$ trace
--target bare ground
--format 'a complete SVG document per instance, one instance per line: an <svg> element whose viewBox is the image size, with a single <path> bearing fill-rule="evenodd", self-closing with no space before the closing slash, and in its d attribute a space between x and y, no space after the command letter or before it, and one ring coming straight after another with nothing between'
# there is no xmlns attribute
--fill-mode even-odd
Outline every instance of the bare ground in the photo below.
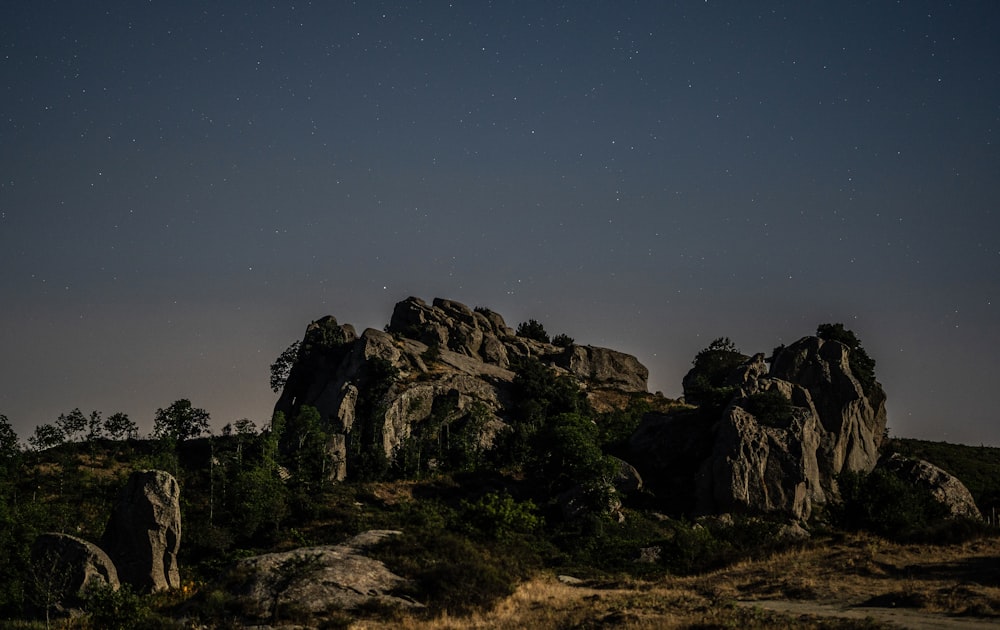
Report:
<svg viewBox="0 0 1000 630"><path fill-rule="evenodd" d="M868 537L852 537L836 543L818 544L694 577L667 576L653 581L626 580L610 584L565 585L549 574L534 578L491 610L466 617L441 616L431 619L401 617L385 622L359 621L352 628L454 629L475 628L581 628L743 628L864 628L969 629L1000 627L1000 537L953 546L899 545Z"/></svg>

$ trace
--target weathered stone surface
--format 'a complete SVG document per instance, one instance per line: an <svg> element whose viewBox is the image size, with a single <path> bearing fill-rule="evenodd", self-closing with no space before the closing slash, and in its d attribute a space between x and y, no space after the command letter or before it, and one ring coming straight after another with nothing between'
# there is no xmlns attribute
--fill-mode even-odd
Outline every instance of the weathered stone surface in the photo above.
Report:
<svg viewBox="0 0 1000 630"><path fill-rule="evenodd" d="M820 461L825 477L834 476L844 470L870 472L878 461L878 449L882 442L886 424L885 393L877 383L871 392L866 394L849 366L849 349L840 342L823 340L817 337L806 337L786 348L776 356L770 371L771 377L799 385L809 393L813 411L822 425L823 439Z"/></svg>
<svg viewBox="0 0 1000 630"><path fill-rule="evenodd" d="M819 444L815 418L810 415L797 416L789 427L779 428L760 424L752 414L737 406L730 406L716 429L715 442L712 452L701 467L700 486L697 507L699 513L731 512L736 513L784 512L800 518L808 518L813 502L823 494L816 454Z"/></svg>
<svg viewBox="0 0 1000 630"><path fill-rule="evenodd" d="M365 555L365 550L380 541L399 532L388 530L375 530L360 534L342 544L300 548L286 552L265 554L241 560L234 572L237 581L236 592L242 598L247 615L280 620L282 608L294 606L298 612L319 615L334 609L349 610L373 603L411 608L422 606L408 598L394 595L393 592L406 584L406 580L388 570L384 564Z"/></svg>
<svg viewBox="0 0 1000 630"><path fill-rule="evenodd" d="M808 336L781 351L769 369L762 353L749 358L731 374L727 382L734 395L719 417L708 418L700 411L647 416L630 440L631 460L639 469L646 483L673 505L699 513L785 513L797 518L808 518L814 505L824 503L836 495L836 475L845 470L869 472L876 464L886 422L884 391L878 383L867 394L851 371L846 345ZM752 396L772 391L780 392L793 406L791 417L776 425L772 418L758 419L748 410Z"/></svg>
<svg viewBox="0 0 1000 630"><path fill-rule="evenodd" d="M116 565L120 582L130 584L139 594L180 587L180 579L177 558L181 536L181 518L178 483L170 474L160 470L134 471L119 496L102 538L101 546Z"/></svg>
<svg viewBox="0 0 1000 630"><path fill-rule="evenodd" d="M936 501L946 508L951 518L960 517L982 520L982 515L968 489L960 480L938 467L924 460L909 459L899 454L894 454L880 462L879 466L896 473L899 477L930 492Z"/></svg>
<svg viewBox="0 0 1000 630"><path fill-rule="evenodd" d="M536 357L560 373L575 376L581 387L620 392L622 406L628 403L627 393L645 392L648 371L634 357L607 349L584 346L562 348L517 336L498 313L482 308L473 309L452 300L436 299L430 304L412 296L396 305L386 331L367 329L357 338L349 327L339 325L334 317L325 317L310 324L301 345L302 349L274 410L292 419L303 405L315 406L330 437L328 452L332 480L341 480L351 474L347 449L353 438L375 432L374 440L391 462L411 438L418 436L430 424L449 427L475 425L474 449L487 452L509 427L506 417L514 374L510 369L512 361L526 357ZM364 393L372 390L369 373L376 362L385 362L399 375L378 401L363 401ZM296 447L295 441L286 437L285 452Z"/></svg>
<svg viewBox="0 0 1000 630"><path fill-rule="evenodd" d="M31 551L32 562L39 574L42 588L48 588L50 596L60 599L60 607L65 609L82 607L82 598L87 588L105 586L117 590L120 585L116 568L109 556L101 549L92 543L76 537L59 533L43 533L36 538Z"/></svg>
<svg viewBox="0 0 1000 630"><path fill-rule="evenodd" d="M613 386L624 391L637 392L647 392L648 370L633 356L605 348L572 345L563 353L556 357L554 363L580 378L598 386Z"/></svg>

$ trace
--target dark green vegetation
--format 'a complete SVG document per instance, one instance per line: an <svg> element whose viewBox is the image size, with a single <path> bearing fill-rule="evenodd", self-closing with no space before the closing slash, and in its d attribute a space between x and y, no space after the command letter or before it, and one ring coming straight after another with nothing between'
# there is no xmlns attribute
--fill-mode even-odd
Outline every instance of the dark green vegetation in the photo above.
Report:
<svg viewBox="0 0 1000 630"><path fill-rule="evenodd" d="M242 622L241 602L224 588L224 577L234 561L254 554L317 544L332 544L369 529L399 529L403 535L386 540L373 553L395 572L411 580L407 594L427 605L426 614L464 613L491 605L541 569L612 583L632 577L699 573L745 559L759 558L796 543L779 536L784 522L763 518L707 518L694 523L682 514L654 514L647 494L617 486L628 441L646 412L674 409L672 402L637 393L623 410L595 412L572 379L531 358L517 362L507 412L511 429L488 451L474 440L488 413L477 407L461 410L448 396L435 400L429 419L390 463L378 443L373 419L382 415L386 392L400 376L389 362L372 361L359 391L356 423L365 428L348 438L349 479L336 484L327 445L333 433L313 407L303 406L290 418L278 413L262 432L246 418L225 427L220 435L204 437L209 414L183 399L157 411L154 439L135 440L135 424L121 414L69 412L31 437L32 451L21 451L5 417L0 424L0 619L41 618L50 606L39 591L40 567L33 566L27 550L39 532L58 531L98 541L117 493L132 470L159 468L173 473L181 485L184 536L181 547L183 592L148 596L98 590L87 595L87 616L74 627L171 627L173 617L184 616L218 628ZM845 476L840 480L845 499L814 524L814 531L865 530L890 538L944 542L985 533L983 526L943 525L940 511L923 495L885 472ZM1000 495L1000 450L892 439L890 449L929 460L965 481L986 514ZM747 358L725 337L698 353L684 394L700 408L680 407L693 421L704 422L732 399L735 390L725 379ZM293 344L272 368L272 386L289 378L289 361L323 362L343 350L340 329L319 323L301 345ZM778 390L749 395L742 404L763 423L778 427L788 424L795 409ZM852 357L864 351L853 334L836 325L819 329L848 345ZM523 333L548 337L541 324L528 322ZM359 613L380 616L392 613L375 609ZM863 355L859 370L875 364Z"/></svg>
<svg viewBox="0 0 1000 630"><path fill-rule="evenodd" d="M900 438L892 438L887 446L889 450L911 458L923 459L931 462L960 479L968 488L984 516L995 524L1000 513L1000 448L993 447L961 445Z"/></svg>
<svg viewBox="0 0 1000 630"><path fill-rule="evenodd" d="M693 362L693 367L685 377L683 384L685 401L698 406L706 418L714 418L729 403L735 392L735 387L726 381L733 371L750 357L742 354L733 342L727 337L714 339L709 346L698 353Z"/></svg>

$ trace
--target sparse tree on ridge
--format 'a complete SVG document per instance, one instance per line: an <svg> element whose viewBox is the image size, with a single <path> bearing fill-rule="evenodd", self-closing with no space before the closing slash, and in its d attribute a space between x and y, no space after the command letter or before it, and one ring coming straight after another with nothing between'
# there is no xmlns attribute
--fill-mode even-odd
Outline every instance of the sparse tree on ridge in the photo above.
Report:
<svg viewBox="0 0 1000 630"><path fill-rule="evenodd" d="M116 440L135 439L138 434L138 427L136 423L130 419L128 415L122 412L116 412L108 417L104 423L104 431L110 438Z"/></svg>
<svg viewBox="0 0 1000 630"><path fill-rule="evenodd" d="M34 434L27 439L29 444L35 451L41 451L63 444L66 440L65 435L59 426L51 424L43 424L35 427Z"/></svg>
<svg viewBox="0 0 1000 630"><path fill-rule="evenodd" d="M193 407L189 399L179 399L166 408L157 409L154 419L153 437L159 439L172 439L178 443L201 435L209 431L209 423L210 415L206 410Z"/></svg>
<svg viewBox="0 0 1000 630"><path fill-rule="evenodd" d="M57 420L56 425L62 433L65 441L72 441L86 431L88 426L88 419L79 408L75 408L66 414L61 414Z"/></svg>
<svg viewBox="0 0 1000 630"><path fill-rule="evenodd" d="M0 463L11 461L20 453L20 446L18 437L6 416L0 413Z"/></svg>
<svg viewBox="0 0 1000 630"><path fill-rule="evenodd" d="M91 413L88 419L86 441L92 441L103 437L103 421L101 412L94 410Z"/></svg>

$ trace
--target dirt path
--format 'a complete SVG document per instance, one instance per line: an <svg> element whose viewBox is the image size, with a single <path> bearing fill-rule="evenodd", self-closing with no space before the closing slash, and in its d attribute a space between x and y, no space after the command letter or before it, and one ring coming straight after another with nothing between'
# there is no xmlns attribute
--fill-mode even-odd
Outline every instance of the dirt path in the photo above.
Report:
<svg viewBox="0 0 1000 630"><path fill-rule="evenodd" d="M794 615L806 615L852 619L863 619L870 618L880 622L892 623L900 627L916 630L996 630L1000 625L996 620L956 617L939 614L927 613L905 608L888 608L849 606L834 604L826 604L810 601L778 600L738 601L739 606L754 608L754 607L776 612Z"/></svg>

